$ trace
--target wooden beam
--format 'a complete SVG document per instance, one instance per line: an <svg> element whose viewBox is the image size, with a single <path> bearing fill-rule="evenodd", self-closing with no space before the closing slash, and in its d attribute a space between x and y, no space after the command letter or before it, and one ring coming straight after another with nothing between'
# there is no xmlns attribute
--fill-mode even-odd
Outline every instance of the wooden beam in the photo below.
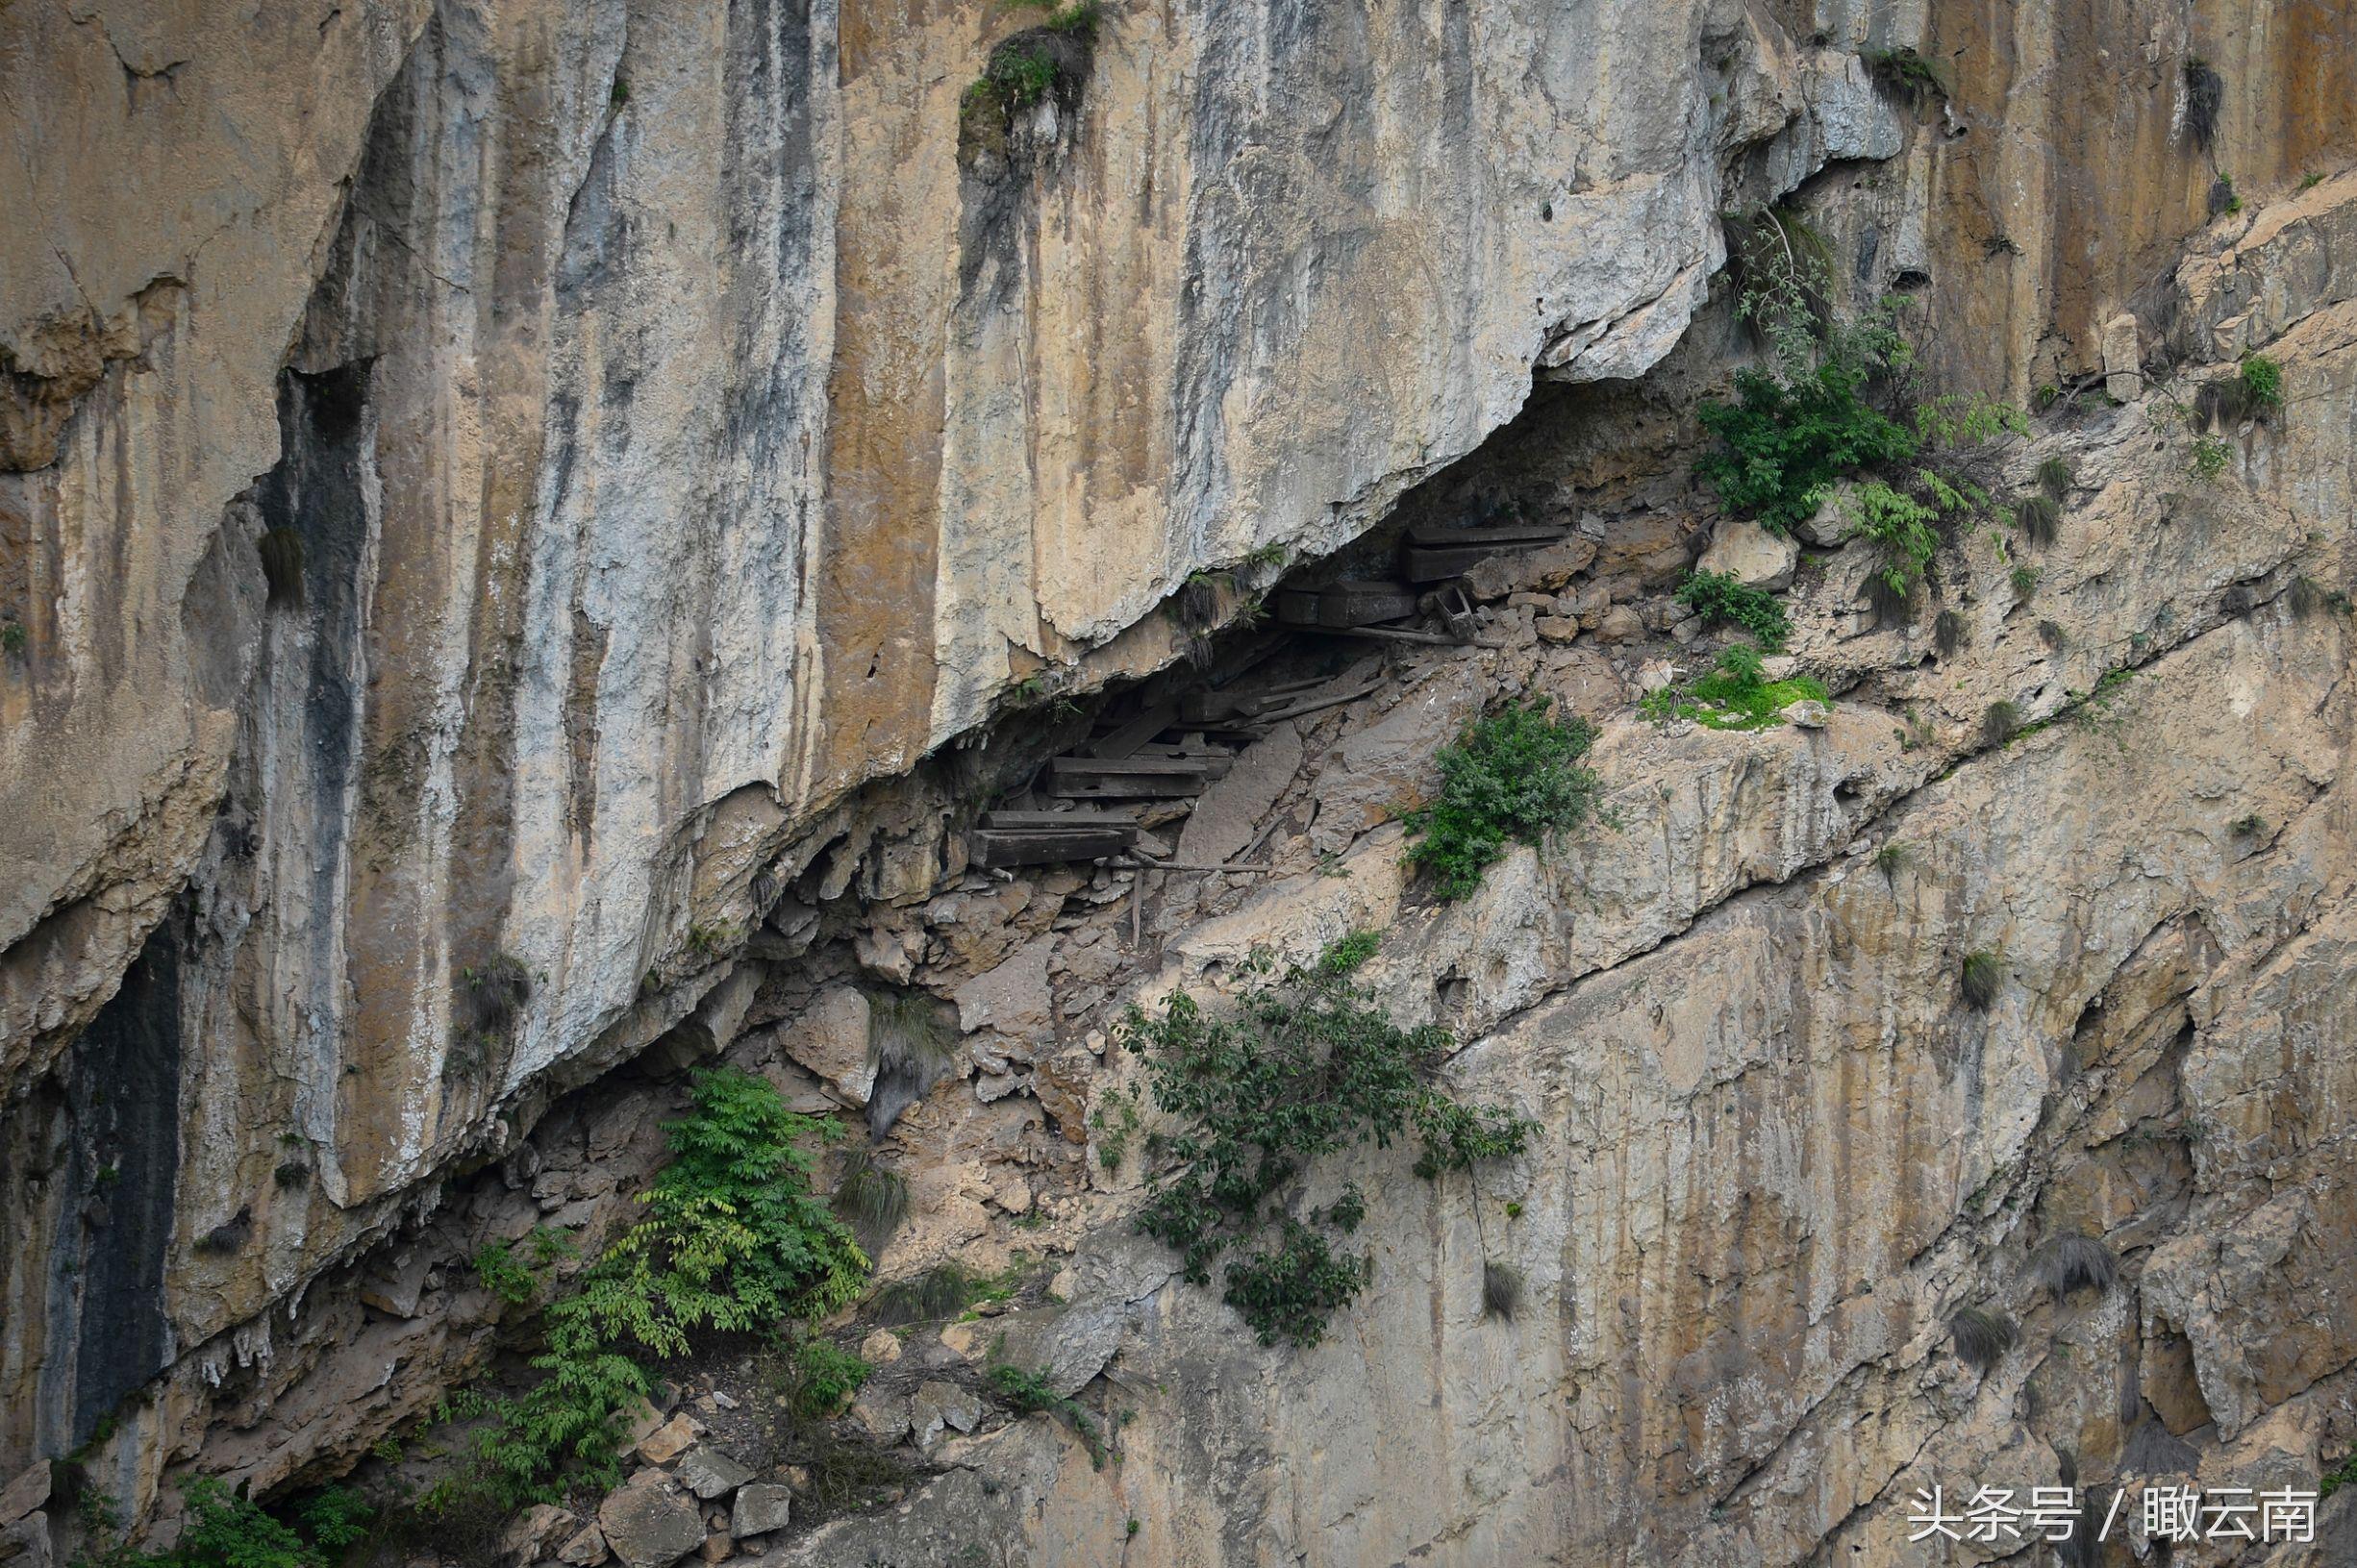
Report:
<svg viewBox="0 0 2357 1568"><path fill-rule="evenodd" d="M1138 829L1133 828L1089 828L1066 831L1032 830L1012 831L978 829L966 834L970 863L989 869L1098 859L1117 855L1129 849L1138 837Z"/></svg>
<svg viewBox="0 0 2357 1568"><path fill-rule="evenodd" d="M1111 733L1082 748L1085 755L1101 759L1123 759L1131 756L1143 744L1173 724L1178 716L1176 705L1161 704L1147 709Z"/></svg>

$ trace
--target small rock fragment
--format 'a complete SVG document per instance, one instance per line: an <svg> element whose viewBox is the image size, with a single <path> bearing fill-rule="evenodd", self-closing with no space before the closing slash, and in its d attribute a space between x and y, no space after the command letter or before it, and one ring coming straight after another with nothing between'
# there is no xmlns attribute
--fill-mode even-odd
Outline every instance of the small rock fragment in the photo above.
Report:
<svg viewBox="0 0 2357 1568"><path fill-rule="evenodd" d="M708 1445L696 1445L682 1455L673 1474L698 1498L708 1501L727 1495L752 1479L752 1471L724 1451Z"/></svg>
<svg viewBox="0 0 2357 1568"><path fill-rule="evenodd" d="M558 1554L559 1560L575 1568L597 1568L608 1560L611 1555L602 1532L596 1525L590 1524L583 1528L561 1547Z"/></svg>
<svg viewBox="0 0 2357 1568"><path fill-rule="evenodd" d="M674 1459L706 1431L694 1418L683 1412L644 1437L637 1446L640 1456L651 1463L662 1464Z"/></svg>

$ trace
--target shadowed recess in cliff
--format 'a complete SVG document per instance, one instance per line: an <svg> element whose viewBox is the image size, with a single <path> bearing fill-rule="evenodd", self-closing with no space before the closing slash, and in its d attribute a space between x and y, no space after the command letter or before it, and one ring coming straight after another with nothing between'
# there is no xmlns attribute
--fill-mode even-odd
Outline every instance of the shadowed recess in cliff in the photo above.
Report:
<svg viewBox="0 0 2357 1568"><path fill-rule="evenodd" d="M50 1261L48 1343L54 1348L38 1382L42 1439L62 1452L82 1445L124 1398L170 1361L172 1337L163 1312L166 1252L172 1231L178 1165L182 948L189 917L184 906L154 931L118 991L70 1049L65 1065L66 1186L82 1196L78 1226L62 1236Z"/></svg>

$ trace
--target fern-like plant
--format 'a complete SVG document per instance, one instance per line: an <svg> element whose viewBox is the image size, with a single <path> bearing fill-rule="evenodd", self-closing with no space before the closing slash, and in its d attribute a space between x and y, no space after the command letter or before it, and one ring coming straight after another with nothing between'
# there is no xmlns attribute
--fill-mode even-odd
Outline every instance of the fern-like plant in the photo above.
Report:
<svg viewBox="0 0 2357 1568"><path fill-rule="evenodd" d="M639 1355L671 1357L688 1352L695 1330L741 1331L826 1314L860 1290L868 1263L851 1232L812 1190L809 1137L837 1135L836 1125L791 1112L766 1080L725 1066L695 1075L691 1112L664 1129L671 1158L641 1196L648 1211L579 1277L578 1291L547 1308L545 1349L531 1364L545 1376L518 1398L490 1406L495 1421L477 1439L489 1484L509 1505L554 1499L552 1477L572 1466L603 1484L617 1479L621 1416L650 1386Z"/></svg>

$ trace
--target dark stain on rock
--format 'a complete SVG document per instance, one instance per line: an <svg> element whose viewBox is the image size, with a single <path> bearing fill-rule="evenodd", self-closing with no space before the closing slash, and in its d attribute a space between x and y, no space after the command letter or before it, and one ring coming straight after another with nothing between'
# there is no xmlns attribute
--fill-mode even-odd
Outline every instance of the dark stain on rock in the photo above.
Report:
<svg viewBox="0 0 2357 1568"><path fill-rule="evenodd" d="M67 1189L82 1195L80 1225L63 1232L52 1264L50 1363L42 1375L43 1428L55 1432L63 1410L68 1445L79 1446L123 1400L169 1362L173 1344L163 1309L166 1253L173 1226L178 1164L182 955L188 924L185 904L154 931L115 995L70 1048L63 1066L66 1116L72 1132L66 1161Z"/></svg>

